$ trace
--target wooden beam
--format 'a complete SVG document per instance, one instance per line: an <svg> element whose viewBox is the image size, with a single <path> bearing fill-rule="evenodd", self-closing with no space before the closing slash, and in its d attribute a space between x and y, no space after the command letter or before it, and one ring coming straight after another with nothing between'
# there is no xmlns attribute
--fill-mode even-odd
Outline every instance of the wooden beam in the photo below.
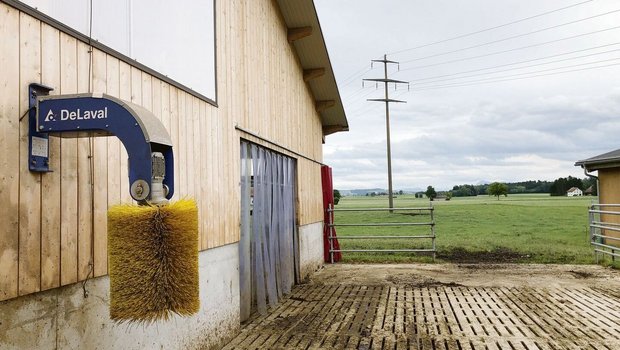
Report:
<svg viewBox="0 0 620 350"><path fill-rule="evenodd" d="M339 125L327 125L322 127L323 135L329 135L345 129L341 126Z"/></svg>
<svg viewBox="0 0 620 350"><path fill-rule="evenodd" d="M335 105L335 100L323 100L319 101L316 101L315 104L315 108L317 112L322 112L322 111L332 107Z"/></svg>
<svg viewBox="0 0 620 350"><path fill-rule="evenodd" d="M311 81L309 80L315 79L324 75L325 73L325 68L313 68L311 69L304 69L303 72L303 80L306 82Z"/></svg>
<svg viewBox="0 0 620 350"><path fill-rule="evenodd" d="M290 43L308 36L312 34L313 27L309 26L304 27L288 28L288 40Z"/></svg>

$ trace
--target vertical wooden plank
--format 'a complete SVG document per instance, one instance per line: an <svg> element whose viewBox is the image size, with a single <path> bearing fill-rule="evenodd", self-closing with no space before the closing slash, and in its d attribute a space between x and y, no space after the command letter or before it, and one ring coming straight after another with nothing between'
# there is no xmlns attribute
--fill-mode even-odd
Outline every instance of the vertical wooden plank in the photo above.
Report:
<svg viewBox="0 0 620 350"><path fill-rule="evenodd" d="M66 171L75 171L77 178L77 231L76 242L75 263L77 271L77 281L85 279L90 272L92 272L93 264L91 257L92 247L93 213L92 208L92 191L91 166L92 148L86 133L76 140L77 168ZM71 79L76 80L76 88L71 88L71 93L80 92L85 93L89 91L91 83L89 74L91 57L88 46L84 42L77 41L76 46L76 68L72 68L76 73L76 77Z"/></svg>
<svg viewBox="0 0 620 350"><path fill-rule="evenodd" d="M49 137L49 166L53 171L42 176L42 203L41 256L41 291L60 286L60 267L61 209L60 190L61 186L60 159L61 155L60 148L61 140L56 137ZM42 84L55 88L50 94L57 94L60 87L60 31L44 23L41 30L42 42Z"/></svg>
<svg viewBox="0 0 620 350"><path fill-rule="evenodd" d="M180 147L178 131L179 127L178 96L178 89L171 86L170 91L170 126L169 130L173 144L174 160L174 192L173 199L176 200L180 199L179 192L180 188L179 187L179 163L180 159L179 157Z"/></svg>
<svg viewBox="0 0 620 350"><path fill-rule="evenodd" d="M121 203L121 180L122 182L120 167L120 149L122 146L120 140L116 137L107 137L108 157L108 206L113 206ZM106 54L106 93L111 96L121 98L120 93L120 63L118 59Z"/></svg>
<svg viewBox="0 0 620 350"><path fill-rule="evenodd" d="M200 176L199 174L200 191L199 195L200 199L200 217L201 229L200 244L201 250L207 249L207 240L208 224L209 220L207 206L206 208L207 200L206 192L208 185L207 168L208 170L208 159L206 149L206 137L199 137L200 147ZM199 101L200 117L199 128L200 130L200 135L205 135L207 111L206 103Z"/></svg>
<svg viewBox="0 0 620 350"><path fill-rule="evenodd" d="M28 118L24 118L20 123L20 156L19 201L20 205L19 216L19 295L40 291L40 237L41 223L40 219L41 207L41 173L31 173L28 169ZM20 65L19 69L20 79L19 89L20 101L20 111L26 111L29 107L29 101L27 87L29 83L35 82L40 83L41 65L41 51L40 22L20 12L20 26L19 30L20 44Z"/></svg>
<svg viewBox="0 0 620 350"><path fill-rule="evenodd" d="M161 119L162 123L168 132L170 134L170 84L163 82L161 82Z"/></svg>
<svg viewBox="0 0 620 350"><path fill-rule="evenodd" d="M93 249L92 243L93 237L93 183L92 176L93 170L91 164L94 160L93 153L92 140L85 134L76 140L77 144L77 200L78 212L77 235L77 254L76 259L78 280L86 279L92 273L94 268ZM85 93L90 91L92 82L90 74L91 66L91 57L89 46L82 42L77 42L77 91Z"/></svg>
<svg viewBox="0 0 620 350"><path fill-rule="evenodd" d="M0 145L0 165L2 172L0 179L0 220L3 224L3 228L0 232L0 282L0 301L16 297L18 293L19 229L19 200L20 188L19 184L20 162L27 157L20 154L20 125L19 118L23 112L19 105L20 101L19 91L21 86L19 78L19 34L19 12L0 2L0 66L2 70L0 77Z"/></svg>
<svg viewBox="0 0 620 350"><path fill-rule="evenodd" d="M107 161L107 208L121 203L121 183L123 180L121 177L120 149L123 147L117 137L107 137L107 159L101 162ZM120 64L119 60L109 55L105 55L105 92L112 96L120 98ZM103 82L101 82L101 88L103 89ZM103 141L101 147L104 147ZM107 247L107 239L106 241L106 249ZM97 271L103 273L103 271Z"/></svg>
<svg viewBox="0 0 620 350"><path fill-rule="evenodd" d="M161 104L160 118L167 132L171 135L170 122L170 84L162 82L158 80L160 82L161 90L160 97L161 101L160 106ZM173 152L177 151L173 147Z"/></svg>
<svg viewBox="0 0 620 350"><path fill-rule="evenodd" d="M213 127L213 119L217 117L215 114L215 109L210 106L207 106L207 113L205 121L205 128L203 133L204 137L204 147L203 152L204 152L207 165L203 174L203 181L205 181L207 186L206 186L203 199L203 205L209 208L213 207L212 202L213 200L212 195L213 187L215 186L215 182L212 170L216 164L213 155L213 140L211 139L211 135ZM209 210L206 218L207 226L204 234L206 239L206 249L214 247L213 233L216 219L211 210Z"/></svg>
<svg viewBox="0 0 620 350"><path fill-rule="evenodd" d="M196 97L192 97L191 100L193 115L192 117L193 121L193 126L189 133L193 133L193 144L192 149L197 150L192 152L194 169L193 168L192 174L194 181L194 195L200 207L204 207L201 200L201 190L202 186L201 169L200 163L201 165L202 150L200 146L201 145L200 120L200 112L198 100ZM199 220L203 220L204 216L204 212L199 207ZM199 230L200 234L204 234L204 229L202 225L199 225Z"/></svg>
<svg viewBox="0 0 620 350"><path fill-rule="evenodd" d="M226 204L225 212L227 217L226 228L223 237L222 244L225 244L238 241L240 231L239 220L240 207L239 194L240 190L239 183L240 175L235 171L239 166L239 147L238 143L233 143L236 132L233 126L232 115L227 120L225 125L226 133L226 163L228 166L226 167L225 178L227 179L225 192Z"/></svg>
<svg viewBox="0 0 620 350"><path fill-rule="evenodd" d="M128 155L124 146L119 141L120 161L119 169L120 173L119 177L120 183L120 197L122 203L131 203L132 199L128 189L130 188L128 174ZM128 101L132 101L131 85L131 68L126 62L119 62L119 97L123 100Z"/></svg>
<svg viewBox="0 0 620 350"><path fill-rule="evenodd" d="M64 285L77 282L78 201L78 178L77 149L78 145L76 139L61 139L61 146L61 260L61 285ZM61 32L60 39L60 51L61 77L60 94L66 94L77 93L77 40Z"/></svg>
<svg viewBox="0 0 620 350"><path fill-rule="evenodd" d="M142 83L142 101L141 105L145 108L150 111L153 111L152 100L152 77L148 74L144 72L143 71L141 75Z"/></svg>
<svg viewBox="0 0 620 350"><path fill-rule="evenodd" d="M194 172L195 168L194 159L195 152L194 135L194 121L195 117L193 109L193 96L186 93L185 95L186 116L185 114L186 127L182 134L185 136L187 143L187 150L186 157L187 167L186 171L187 185L187 192L189 196L196 198L195 176Z"/></svg>
<svg viewBox="0 0 620 350"><path fill-rule="evenodd" d="M104 137L97 137L93 139L94 149L94 192L93 196L94 204L94 266L94 275L97 276L107 275L107 220L108 198L108 150L107 139ZM92 55L92 88L94 93L106 93L107 64L106 54L101 51L94 49Z"/></svg>
<svg viewBox="0 0 620 350"><path fill-rule="evenodd" d="M216 164L222 165L214 167L214 173L213 175L216 183L213 189L213 198L221 198L223 188L227 180L223 178L222 171L226 161L223 157L222 148L222 123L225 118L215 118L214 139L215 141L213 149L216 158ZM226 219L222 208L223 204L222 201L217 200L213 202L214 213L217 224L213 233L214 235L214 246L220 246L222 241L221 237L225 234L225 228L224 224Z"/></svg>
<svg viewBox="0 0 620 350"><path fill-rule="evenodd" d="M205 211L203 199L204 185L204 178L202 174L203 172L204 161L203 138L201 137L203 128L203 122L204 110L201 105L203 103L198 98L194 98L193 102L196 118L194 126L194 130L195 148L200 150L195 157L195 164L196 168L194 173L196 177L196 196L199 207L199 228L200 238L199 249L202 250L203 248L204 237L206 224L205 223Z"/></svg>
<svg viewBox="0 0 620 350"><path fill-rule="evenodd" d="M161 121L162 119L162 111L161 88L161 80L154 78L150 79L151 85L151 110L157 118Z"/></svg>
<svg viewBox="0 0 620 350"><path fill-rule="evenodd" d="M187 174L187 159L188 141L186 135L186 121L187 119L185 99L186 93L179 90L178 95L178 105L179 109L178 114L178 131L179 145L178 154L179 170L178 174L179 182L179 197L182 198L188 195Z"/></svg>
<svg viewBox="0 0 620 350"><path fill-rule="evenodd" d="M136 103L134 104L142 105L142 72L138 69L132 66L130 74L131 76L131 102Z"/></svg>

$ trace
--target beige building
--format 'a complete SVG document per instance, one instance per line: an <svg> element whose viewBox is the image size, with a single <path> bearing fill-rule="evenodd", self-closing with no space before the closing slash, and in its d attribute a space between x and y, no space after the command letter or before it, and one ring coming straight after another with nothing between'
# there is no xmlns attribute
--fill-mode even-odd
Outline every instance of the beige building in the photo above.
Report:
<svg viewBox="0 0 620 350"><path fill-rule="evenodd" d="M323 218L321 185L322 145L326 136L349 128L312 0L242 0L169 3L172 8L139 8L139 2L95 2L91 10L88 0L61 2L0 0L0 236L0 349L90 349L217 348L239 332L241 320L265 303L254 296L248 264L258 264L250 248L254 233L248 224L257 217L251 212L258 204L247 186L256 186L257 168L273 159L273 175L290 191L283 194L290 201L292 210L270 213L283 222L287 261L275 261L289 269L283 278L289 285L299 281L323 263L322 238ZM116 137L49 138L49 165L53 173L29 172L28 121L28 86L33 82L54 88L51 94L102 93L143 106L160 120L173 139L175 198L192 197L198 201L200 228L200 312L194 316L152 325L129 326L112 324L108 315L107 239L106 216L108 206L130 202L126 150ZM190 6L208 6L204 13ZM140 24L150 20L148 29ZM144 46L151 39L153 47Z"/></svg>
<svg viewBox="0 0 620 350"><path fill-rule="evenodd" d="M575 166L580 166L587 172L597 172L598 180L598 192L599 202L601 205L620 204L620 149L575 162ZM613 225L620 224L620 215L606 214L602 213L600 217L602 222L609 223ZM603 235L620 239L620 232L612 230L602 229ZM616 246L620 247L620 240L608 239L603 239L603 243L610 246ZM620 206L616 207L602 207L601 210L606 211L620 211Z"/></svg>

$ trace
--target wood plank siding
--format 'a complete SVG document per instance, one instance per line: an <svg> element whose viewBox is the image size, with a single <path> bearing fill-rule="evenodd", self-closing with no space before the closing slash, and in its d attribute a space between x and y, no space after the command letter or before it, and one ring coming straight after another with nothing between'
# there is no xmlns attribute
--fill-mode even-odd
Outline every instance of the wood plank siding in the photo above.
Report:
<svg viewBox="0 0 620 350"><path fill-rule="evenodd" d="M244 138L297 159L297 222L302 225L323 221L320 169L322 158L322 124L293 47L287 40L287 29L275 2L268 0L216 0L217 107L97 48L91 54L86 43L0 1L0 204L0 301L77 282L93 273L95 277L107 274L107 237L106 218L108 206L130 201L127 173L127 153L116 138L50 139L50 165L54 172L41 175L28 171L28 118L19 119L28 109L28 83L40 83L54 87L53 94L87 93L106 93L141 105L155 114L169 131L174 145L175 161L175 199L193 197L199 205L201 250L237 242L239 238L240 194L240 141ZM256 137L239 130L236 125L261 137ZM292 150L313 160L297 156L285 149ZM270 140L284 147L278 147L262 139Z"/></svg>
<svg viewBox="0 0 620 350"><path fill-rule="evenodd" d="M603 168L598 170L599 181L598 182L599 187L598 191L599 199L599 203L604 204L616 204L620 203L620 168ZM620 215L601 214L601 221L614 224L620 224ZM620 232L609 230L602 230L603 235L611 237L620 238ZM604 244L620 247L620 241L610 239L606 239ZM602 210L616 211L616 208L611 209L603 207Z"/></svg>

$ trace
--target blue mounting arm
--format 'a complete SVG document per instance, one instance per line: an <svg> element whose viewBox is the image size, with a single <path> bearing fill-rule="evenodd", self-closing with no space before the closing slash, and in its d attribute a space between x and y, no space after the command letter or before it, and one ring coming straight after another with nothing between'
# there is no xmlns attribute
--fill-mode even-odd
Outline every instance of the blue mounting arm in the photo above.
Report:
<svg viewBox="0 0 620 350"><path fill-rule="evenodd" d="M120 139L127 151L129 158L129 181L132 198L138 201L144 201L150 199L150 193L153 188L152 181L154 175L152 159L152 152L159 152L163 154L165 165L165 176L162 183L169 188L165 196L168 200L174 195L174 164L171 139L163 124L149 111L137 105L103 94L78 94L71 95L39 96L36 101L36 130L34 134L31 130L31 146L33 137L49 134L63 137L108 136L114 135ZM47 159L43 159L34 169L31 165L30 171L47 171ZM140 191L135 191L137 185ZM43 156L43 151L38 153Z"/></svg>

